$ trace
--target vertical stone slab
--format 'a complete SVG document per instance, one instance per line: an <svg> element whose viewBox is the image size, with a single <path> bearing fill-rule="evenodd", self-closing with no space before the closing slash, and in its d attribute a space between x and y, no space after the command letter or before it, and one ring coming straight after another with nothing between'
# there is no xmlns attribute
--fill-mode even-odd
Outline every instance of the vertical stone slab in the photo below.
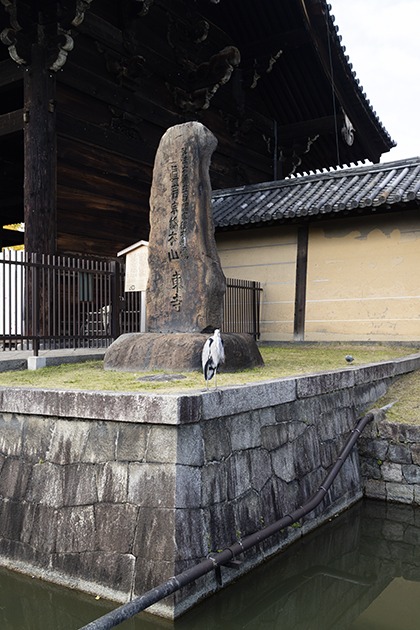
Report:
<svg viewBox="0 0 420 630"><path fill-rule="evenodd" d="M200 123L194 121L172 127L163 135L156 155L150 200L149 277L147 293L147 319L149 332L160 333L199 332L208 327L220 327L222 320L223 297L226 285L215 242L211 203L211 190L209 174L210 161L217 144L215 136Z"/></svg>

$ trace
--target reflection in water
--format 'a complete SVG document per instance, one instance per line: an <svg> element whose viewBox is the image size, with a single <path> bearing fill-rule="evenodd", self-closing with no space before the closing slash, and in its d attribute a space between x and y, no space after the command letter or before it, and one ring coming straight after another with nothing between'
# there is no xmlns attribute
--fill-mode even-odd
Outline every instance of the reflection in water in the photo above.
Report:
<svg viewBox="0 0 420 630"><path fill-rule="evenodd" d="M420 621L420 509L369 501L361 503L303 539L262 566L196 607L175 622L159 619L144 613L116 627L122 630L214 630L218 629L285 630L419 630ZM111 603L25 577L0 569L0 629L8 630L76 630L114 607Z"/></svg>
<svg viewBox="0 0 420 630"><path fill-rule="evenodd" d="M401 577L396 577L376 599L359 617L350 627L348 630L418 630L420 626L420 582L408 581Z"/></svg>

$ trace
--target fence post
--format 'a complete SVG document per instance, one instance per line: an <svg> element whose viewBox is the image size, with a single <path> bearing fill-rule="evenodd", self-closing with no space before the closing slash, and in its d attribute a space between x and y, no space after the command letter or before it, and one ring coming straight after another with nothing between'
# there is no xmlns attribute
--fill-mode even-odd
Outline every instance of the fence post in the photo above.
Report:
<svg viewBox="0 0 420 630"><path fill-rule="evenodd" d="M295 293L294 333L294 341L304 341L305 335L306 301L307 275L308 251L308 226L298 227L297 243L296 264Z"/></svg>
<svg viewBox="0 0 420 630"><path fill-rule="evenodd" d="M39 344L40 324L39 301L39 279L38 256L35 252L31 256L31 267L33 271L31 281L32 279L31 294L31 316L33 340L33 356L39 356Z"/></svg>
<svg viewBox="0 0 420 630"><path fill-rule="evenodd" d="M141 291L140 302L140 310L141 308L140 317L140 332L146 332L147 330L147 325L146 296L146 291Z"/></svg>
<svg viewBox="0 0 420 630"><path fill-rule="evenodd" d="M120 265L117 261L113 261L110 263L111 279L111 320L111 335L114 341L121 333L120 320L120 313L121 291L121 269Z"/></svg>
<svg viewBox="0 0 420 630"><path fill-rule="evenodd" d="M256 342L259 337L259 313L257 295L258 290L256 281L252 281L252 285L253 307L253 335Z"/></svg>

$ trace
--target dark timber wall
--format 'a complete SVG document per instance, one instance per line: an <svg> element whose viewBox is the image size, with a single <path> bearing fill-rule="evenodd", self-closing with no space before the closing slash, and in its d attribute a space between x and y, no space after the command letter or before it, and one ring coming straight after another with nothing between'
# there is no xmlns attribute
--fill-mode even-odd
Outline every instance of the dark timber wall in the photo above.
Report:
<svg viewBox="0 0 420 630"><path fill-rule="evenodd" d="M125 24L117 8L106 14L110 21L106 23L94 12L101 8L93 5L80 28L74 50L57 78L57 132L58 136L57 175L57 248L60 252L87 251L100 255L111 256L134 241L149 238L149 196L154 156L161 137L168 127L193 119L198 119L211 129L218 139L218 147L211 164L212 187L218 188L271 179L272 164L263 135L272 133L270 121L253 112L253 127L246 130L246 144L237 127L237 101L243 89L236 83L228 83L212 97L212 110L196 110L194 105L181 105L176 77L186 72L178 57L182 46L187 46L196 66L229 45L229 37L216 29L211 41L201 46L190 41L180 42L181 32L191 28L191 18L177 13L181 6L170 8L156 5L147 17ZM261 118L263 122L262 130L255 121ZM204 86L213 79L204 78ZM140 54L129 54L134 49Z"/></svg>

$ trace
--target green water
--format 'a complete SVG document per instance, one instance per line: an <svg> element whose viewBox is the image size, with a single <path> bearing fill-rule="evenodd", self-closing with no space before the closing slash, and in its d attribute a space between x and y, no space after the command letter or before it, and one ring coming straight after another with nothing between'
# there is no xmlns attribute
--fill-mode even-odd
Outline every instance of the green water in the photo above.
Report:
<svg viewBox="0 0 420 630"><path fill-rule="evenodd" d="M240 630L420 630L420 509L368 501L360 503L328 524L302 539L284 552L193 609L174 623L156 618L144 613L118 626L121 630ZM0 569L0 630L76 630L114 607L114 604Z"/></svg>

